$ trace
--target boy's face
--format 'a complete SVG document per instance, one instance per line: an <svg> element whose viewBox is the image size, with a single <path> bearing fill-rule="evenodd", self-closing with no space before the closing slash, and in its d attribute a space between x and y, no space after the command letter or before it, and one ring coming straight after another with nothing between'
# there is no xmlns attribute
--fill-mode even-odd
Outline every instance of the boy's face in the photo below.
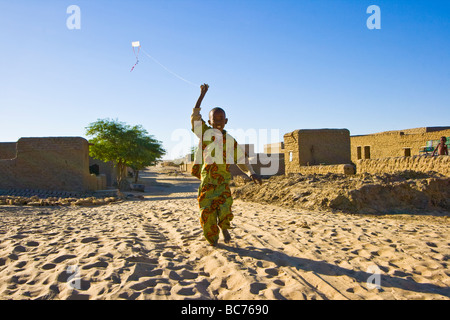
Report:
<svg viewBox="0 0 450 320"><path fill-rule="evenodd" d="M209 116L209 120L208 123L215 129L217 129L221 131L223 130L228 121L225 114L222 110L215 110L214 112L210 112Z"/></svg>
<svg viewBox="0 0 450 320"><path fill-rule="evenodd" d="M442 137L441 139L441 143L444 144L446 144L447 140L445 137Z"/></svg>

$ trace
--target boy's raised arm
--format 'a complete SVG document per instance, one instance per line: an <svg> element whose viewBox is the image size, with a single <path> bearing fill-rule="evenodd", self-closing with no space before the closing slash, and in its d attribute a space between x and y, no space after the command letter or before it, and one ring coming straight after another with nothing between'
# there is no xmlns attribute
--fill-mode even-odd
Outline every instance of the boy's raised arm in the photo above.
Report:
<svg viewBox="0 0 450 320"><path fill-rule="evenodd" d="M200 108L202 101L206 94L209 88L209 86L210 85L204 84L200 86L201 90L201 93L196 104L195 108Z"/></svg>
<svg viewBox="0 0 450 320"><path fill-rule="evenodd" d="M200 113L200 107L203 100L210 86L206 84L202 84L200 88L201 88L201 92L191 116L191 120L192 130L197 136L202 135L203 130L206 125L203 120ZM200 126L197 131L196 129L196 125L197 127L200 123L202 125Z"/></svg>

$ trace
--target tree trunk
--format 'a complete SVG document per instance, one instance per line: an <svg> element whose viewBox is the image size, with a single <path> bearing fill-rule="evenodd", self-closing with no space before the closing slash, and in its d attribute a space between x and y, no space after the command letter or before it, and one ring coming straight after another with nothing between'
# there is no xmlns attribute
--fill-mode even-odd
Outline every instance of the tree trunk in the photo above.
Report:
<svg viewBox="0 0 450 320"><path fill-rule="evenodd" d="M139 170L133 170L134 172L134 183L137 184L138 182Z"/></svg>
<svg viewBox="0 0 450 320"><path fill-rule="evenodd" d="M126 191L130 189L126 179L126 167L120 160L118 164L117 163L118 172L117 179L118 189L122 191Z"/></svg>

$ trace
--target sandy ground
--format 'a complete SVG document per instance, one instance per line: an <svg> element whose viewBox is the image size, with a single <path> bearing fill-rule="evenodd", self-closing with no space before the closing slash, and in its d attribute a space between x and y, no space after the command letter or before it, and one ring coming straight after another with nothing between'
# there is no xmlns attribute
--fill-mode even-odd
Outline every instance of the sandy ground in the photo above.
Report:
<svg viewBox="0 0 450 320"><path fill-rule="evenodd" d="M450 299L450 270L448 266L450 254L450 230L446 217L404 216L365 216L316 211L302 211L274 206L234 200L233 242L226 245L221 240L217 248L208 246L203 237L199 222L196 198L198 180L186 175L167 175L153 168L141 175L147 186L144 198L95 207L50 207L0 206L0 299L156 299L179 300L184 299L259 300L348 299Z"/></svg>

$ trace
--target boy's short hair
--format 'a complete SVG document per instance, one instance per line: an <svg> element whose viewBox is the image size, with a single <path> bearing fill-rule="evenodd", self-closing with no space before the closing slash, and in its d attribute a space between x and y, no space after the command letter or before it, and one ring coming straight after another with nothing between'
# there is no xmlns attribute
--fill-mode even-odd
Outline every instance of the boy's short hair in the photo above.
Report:
<svg viewBox="0 0 450 320"><path fill-rule="evenodd" d="M216 111L220 111L224 113L224 114L226 118L226 113L224 109L223 111L223 109L219 107L214 107L216 108L213 108L209 113L210 118L212 114L213 115Z"/></svg>

